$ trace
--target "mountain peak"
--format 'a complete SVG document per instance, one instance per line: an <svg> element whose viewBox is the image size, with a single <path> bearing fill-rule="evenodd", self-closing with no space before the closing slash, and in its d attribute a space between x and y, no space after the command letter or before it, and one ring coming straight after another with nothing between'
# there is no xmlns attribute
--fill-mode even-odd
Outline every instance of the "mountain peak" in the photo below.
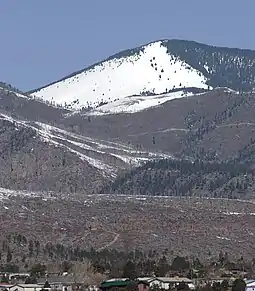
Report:
<svg viewBox="0 0 255 291"><path fill-rule="evenodd" d="M254 82L255 74L255 52L246 50L215 47L206 45L191 41L177 40L169 40L165 39L152 42L148 44L132 49L126 50L116 54L103 61L48 85L30 92L34 96L71 109L92 108L94 109L132 96L155 95L167 93L178 90L182 90L186 88L197 88L205 90L218 87L226 87L236 90L250 90Z"/></svg>

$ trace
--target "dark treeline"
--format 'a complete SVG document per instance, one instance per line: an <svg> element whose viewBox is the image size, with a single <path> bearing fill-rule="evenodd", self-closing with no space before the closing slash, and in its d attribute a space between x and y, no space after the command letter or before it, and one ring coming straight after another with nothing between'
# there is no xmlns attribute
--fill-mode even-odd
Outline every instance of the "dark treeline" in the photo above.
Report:
<svg viewBox="0 0 255 291"><path fill-rule="evenodd" d="M62 268L59 272L69 271L75 262L90 261L96 273L106 274L110 277L117 277L121 276L133 278L140 276L160 276L173 275L186 276L190 278L196 278L207 277L212 271L217 272L220 270L222 277L229 276L229 271L236 270L251 275L255 273L255 259L246 260L242 257L238 258L233 261L227 253L220 252L218 257L208 262L201 262L197 256L191 258L179 256L173 256L172 251L167 249L160 253L154 250L146 252L135 250L127 252L114 249L108 249L97 251L93 248L89 249L84 249L80 247L74 247L58 244L48 243L44 244L36 240L29 239L20 234L11 234L2 242L0 271L11 272L17 272L21 269L25 269L30 272L35 276L41 276L46 270L45 262L57 262L61 264ZM31 266L30 261L38 263Z"/></svg>
<svg viewBox="0 0 255 291"><path fill-rule="evenodd" d="M212 197L243 198L249 195L249 188L254 180L254 171L252 167L249 163L237 163L235 160L231 161L215 163L196 160L194 162L186 160L180 160L164 159L166 160L152 161L147 163L140 167L136 168L131 171L119 176L115 181L107 185L102 189L101 193L117 193L141 195L155 195L178 196L187 196L198 195Z"/></svg>

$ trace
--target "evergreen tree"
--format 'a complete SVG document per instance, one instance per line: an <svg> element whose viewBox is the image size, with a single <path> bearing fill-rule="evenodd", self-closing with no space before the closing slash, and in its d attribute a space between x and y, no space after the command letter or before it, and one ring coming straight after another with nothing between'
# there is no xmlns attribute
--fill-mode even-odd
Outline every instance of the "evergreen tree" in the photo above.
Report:
<svg viewBox="0 0 255 291"><path fill-rule="evenodd" d="M34 278L43 277L45 274L46 270L46 266L39 263L37 264L35 264L32 268L30 272L31 277L36 277Z"/></svg>
<svg viewBox="0 0 255 291"><path fill-rule="evenodd" d="M244 280L240 279L237 279L233 282L232 287L232 291L245 291L246 289L246 284Z"/></svg>
<svg viewBox="0 0 255 291"><path fill-rule="evenodd" d="M47 280L46 281L43 287L44 289L49 288L51 288L51 286Z"/></svg>
<svg viewBox="0 0 255 291"><path fill-rule="evenodd" d="M132 280L136 278L137 278L136 265L131 261L126 261L128 262L124 265L123 270L123 276L124 278L128 278Z"/></svg>
<svg viewBox="0 0 255 291"><path fill-rule="evenodd" d="M9 283L9 279L8 276L4 275L3 275L1 279L1 283L7 283L8 284Z"/></svg>
<svg viewBox="0 0 255 291"><path fill-rule="evenodd" d="M37 284L37 280L35 276L34 275L27 277L25 280L25 284Z"/></svg>
<svg viewBox="0 0 255 291"><path fill-rule="evenodd" d="M34 245L32 239L31 241L30 239L28 248L29 250L29 255L32 256L33 256L34 249Z"/></svg>
<svg viewBox="0 0 255 291"><path fill-rule="evenodd" d="M165 256L164 256L159 260L156 272L156 276L160 277L164 277L170 269L170 267Z"/></svg>
<svg viewBox="0 0 255 291"><path fill-rule="evenodd" d="M171 267L171 269L176 270L188 270L190 265L188 261L183 257L177 256L173 261Z"/></svg>
<svg viewBox="0 0 255 291"><path fill-rule="evenodd" d="M7 263L10 263L12 260L12 255L10 250L8 247L7 258Z"/></svg>

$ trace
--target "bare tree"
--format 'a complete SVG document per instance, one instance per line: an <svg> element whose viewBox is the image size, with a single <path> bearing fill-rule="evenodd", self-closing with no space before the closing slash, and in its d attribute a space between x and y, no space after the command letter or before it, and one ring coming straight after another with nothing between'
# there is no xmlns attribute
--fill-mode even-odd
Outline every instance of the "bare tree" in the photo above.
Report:
<svg viewBox="0 0 255 291"><path fill-rule="evenodd" d="M73 275L74 281L75 284L81 287L85 287L93 285L98 285L107 278L103 274L95 272L92 265L91 266L91 262L87 261L82 261L84 262L78 262L74 264L71 270Z"/></svg>

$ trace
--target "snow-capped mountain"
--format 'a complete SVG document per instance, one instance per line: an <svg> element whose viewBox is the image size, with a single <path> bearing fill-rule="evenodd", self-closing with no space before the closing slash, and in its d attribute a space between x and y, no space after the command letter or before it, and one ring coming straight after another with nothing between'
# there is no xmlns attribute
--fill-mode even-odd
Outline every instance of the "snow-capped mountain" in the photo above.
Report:
<svg viewBox="0 0 255 291"><path fill-rule="evenodd" d="M207 89L209 85L206 85L207 78L197 70L193 68L183 60L167 52L167 48L161 40L144 46L133 52L130 56L118 57L112 58L65 79L35 91L33 95L37 97L73 108L90 107L94 108L107 103L121 100L125 103L124 98L149 92L153 94L162 94L178 88L196 87L197 88Z"/></svg>
<svg viewBox="0 0 255 291"><path fill-rule="evenodd" d="M206 90L218 87L227 87L236 91L252 90L255 80L255 52L250 50L215 47L190 41L174 40L161 40L137 48L124 51L110 57L106 60L79 71L41 88L28 92L33 96L56 105L60 105L73 110L86 109L92 109L93 114L99 114L125 112L137 112L163 103L172 99L187 96L184 92L176 93L180 90L186 90L186 88L195 88ZM162 94L175 92L172 96ZM155 95L161 95L156 102Z"/></svg>
<svg viewBox="0 0 255 291"><path fill-rule="evenodd" d="M145 162L164 158L192 160L196 159L218 161L233 159L244 162L253 163L254 157L254 94L248 92L236 94L235 90L223 87L205 92L200 88L193 88L177 89L168 93L151 95L145 93L139 96L129 96L92 109L84 115L58 106L53 106L47 102L42 102L25 94L10 86L0 85L0 109L1 137L0 149L2 160L0 168L0 186L6 188L63 191L99 191L103 184ZM134 114L109 114L128 110ZM126 183L125 190L130 189ZM192 98L187 96L196 93Z"/></svg>

